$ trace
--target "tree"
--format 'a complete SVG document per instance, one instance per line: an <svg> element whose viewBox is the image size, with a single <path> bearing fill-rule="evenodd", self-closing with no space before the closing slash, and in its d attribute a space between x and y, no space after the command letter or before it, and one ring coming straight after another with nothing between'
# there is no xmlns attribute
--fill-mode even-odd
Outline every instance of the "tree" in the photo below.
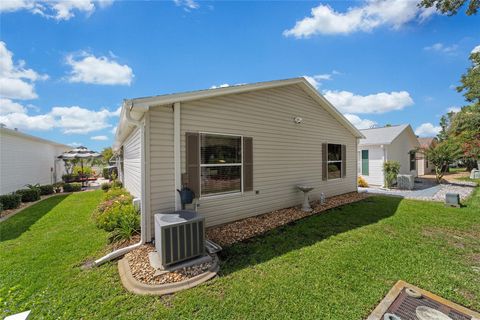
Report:
<svg viewBox="0 0 480 320"><path fill-rule="evenodd" d="M469 58L473 64L468 68L466 73L462 75L461 80L460 80L462 84L456 88L458 92L464 92L463 94L466 100L467 101L472 103L475 105L480 106L480 52L472 52Z"/></svg>
<svg viewBox="0 0 480 320"><path fill-rule="evenodd" d="M435 6L436 9L442 13L446 14L451 16L457 14L459 9L468 2L466 13L468 15L473 15L477 13L480 8L480 1L478 0L423 0L419 3L418 7L429 8Z"/></svg>
<svg viewBox="0 0 480 320"><path fill-rule="evenodd" d="M461 154L461 151L458 145L448 140L441 142L437 143L433 142L428 148L423 148L417 149L417 152L422 153L434 166L436 178L437 183L440 183L444 175L448 170L449 165L454 161L460 158Z"/></svg>
<svg viewBox="0 0 480 320"><path fill-rule="evenodd" d="M385 162L384 161L383 167L384 175L385 187L390 188L394 185L393 184L397 177L401 166L399 162L390 160Z"/></svg>
<svg viewBox="0 0 480 320"><path fill-rule="evenodd" d="M108 148L104 148L101 153L103 162L104 164L108 164L110 159L113 157L113 151L111 147L106 147Z"/></svg>

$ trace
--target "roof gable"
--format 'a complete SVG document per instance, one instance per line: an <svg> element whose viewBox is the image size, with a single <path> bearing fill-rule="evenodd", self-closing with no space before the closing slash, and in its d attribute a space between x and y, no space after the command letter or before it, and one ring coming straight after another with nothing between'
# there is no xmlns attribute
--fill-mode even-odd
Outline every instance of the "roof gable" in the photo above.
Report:
<svg viewBox="0 0 480 320"><path fill-rule="evenodd" d="M366 137L360 141L359 145L381 145L390 144L405 130L410 126L407 124L403 124L401 125L393 126L377 128L365 129L359 131Z"/></svg>

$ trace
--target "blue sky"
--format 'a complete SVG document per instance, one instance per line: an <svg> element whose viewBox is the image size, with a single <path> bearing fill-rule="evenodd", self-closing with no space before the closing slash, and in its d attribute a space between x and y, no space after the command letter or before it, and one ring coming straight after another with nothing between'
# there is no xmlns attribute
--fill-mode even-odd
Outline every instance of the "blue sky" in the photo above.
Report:
<svg viewBox="0 0 480 320"><path fill-rule="evenodd" d="M464 106L463 96L453 89L469 65L468 56L480 43L480 17L461 14L451 17L439 15L433 10L419 10L413 1L381 0L346 2L305 1L249 2L220 1L200 2L189 0L142 2L138 1L84 0L49 2L30 0L7 0L1 2L0 63L0 122L28 133L67 144L80 144L99 150L112 144L120 105L123 99L220 86L305 76L341 111L355 124L362 128L374 125L410 123L419 135L433 135L438 129L439 117L449 109Z"/></svg>

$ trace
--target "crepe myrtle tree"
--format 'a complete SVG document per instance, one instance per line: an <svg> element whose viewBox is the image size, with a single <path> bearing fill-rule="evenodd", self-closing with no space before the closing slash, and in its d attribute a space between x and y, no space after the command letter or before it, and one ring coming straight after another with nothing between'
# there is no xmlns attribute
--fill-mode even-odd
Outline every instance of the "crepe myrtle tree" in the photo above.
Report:
<svg viewBox="0 0 480 320"><path fill-rule="evenodd" d="M441 183L442 179L444 175L448 170L450 164L456 160L460 159L462 155L461 150L457 144L448 140L441 142L437 143L433 143L427 148L420 148L416 151L422 154L433 164L437 183Z"/></svg>

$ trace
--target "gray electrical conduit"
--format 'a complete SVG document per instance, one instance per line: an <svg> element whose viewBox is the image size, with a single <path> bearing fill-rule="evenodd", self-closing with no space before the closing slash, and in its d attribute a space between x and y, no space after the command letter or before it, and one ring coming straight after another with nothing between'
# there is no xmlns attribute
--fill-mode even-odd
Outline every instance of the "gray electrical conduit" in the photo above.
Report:
<svg viewBox="0 0 480 320"><path fill-rule="evenodd" d="M140 228L141 238L139 242L130 246L116 250L94 261L90 266L94 267L98 266L104 263L119 257L145 244L146 240L146 236L144 230L146 229L145 223L144 210L142 209L145 204L141 203L140 206L140 213L141 217L140 224ZM125 114L127 122L131 123L141 130L141 139L143 144L144 130L143 122L132 119L130 113L132 107L133 109L133 101L130 108L126 108ZM138 198L134 199L134 203L139 200ZM142 153L144 152L144 146L142 146ZM141 194L144 195L143 189ZM144 153L141 157L144 158ZM144 182L142 178L142 185Z"/></svg>

